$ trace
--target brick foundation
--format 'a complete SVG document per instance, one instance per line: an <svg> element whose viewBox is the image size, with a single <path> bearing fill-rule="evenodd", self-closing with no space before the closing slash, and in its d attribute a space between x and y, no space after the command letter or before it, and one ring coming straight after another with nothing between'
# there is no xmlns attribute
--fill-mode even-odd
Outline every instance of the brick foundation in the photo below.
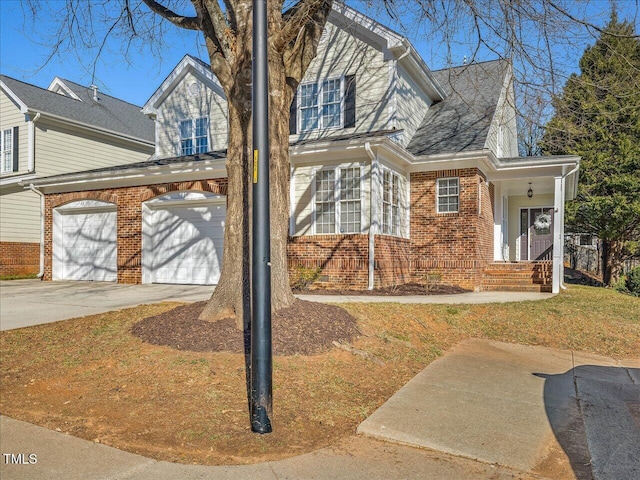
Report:
<svg viewBox="0 0 640 480"><path fill-rule="evenodd" d="M40 266L40 244L27 242L0 242L0 276L4 277L11 276L22 276L35 275L39 272Z"/></svg>
<svg viewBox="0 0 640 480"><path fill-rule="evenodd" d="M367 289L368 284L368 235L323 235L290 237L288 245L288 258L289 268L292 273L297 268L311 269L320 268L320 277L310 288L321 288L325 287L340 288Z"/></svg>

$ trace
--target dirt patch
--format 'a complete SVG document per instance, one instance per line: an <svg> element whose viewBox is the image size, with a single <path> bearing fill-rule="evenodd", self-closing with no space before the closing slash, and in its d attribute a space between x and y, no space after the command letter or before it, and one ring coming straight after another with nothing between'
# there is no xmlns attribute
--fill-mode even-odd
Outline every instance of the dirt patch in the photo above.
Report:
<svg viewBox="0 0 640 480"><path fill-rule="evenodd" d="M272 315L272 333L274 354L283 356L298 355L317 355L332 349L334 341L350 343L359 334L354 317L345 310L339 307L320 303L297 300L292 307L278 311ZM165 345L176 349L197 352L224 352L244 353L250 333L237 331L234 319L226 319L214 322L208 322L197 319L207 302L199 302L193 304L181 306L143 320L133 325L131 333L146 342L156 345Z"/></svg>
<svg viewBox="0 0 640 480"><path fill-rule="evenodd" d="M337 295L360 296L397 296L420 295L445 295L467 293L470 291L455 285L428 285L413 283L404 284L369 290L331 289L315 289L297 290L293 292L297 294L322 295Z"/></svg>

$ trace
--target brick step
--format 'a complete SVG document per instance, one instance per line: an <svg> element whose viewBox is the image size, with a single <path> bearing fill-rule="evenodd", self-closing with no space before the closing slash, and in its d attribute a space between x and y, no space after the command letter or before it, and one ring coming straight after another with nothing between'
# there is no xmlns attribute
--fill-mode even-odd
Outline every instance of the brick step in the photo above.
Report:
<svg viewBox="0 0 640 480"><path fill-rule="evenodd" d="M506 270L529 270L533 269L544 270L552 270L553 267L552 262L521 262L515 263L499 262L495 262L487 265L487 269Z"/></svg>
<svg viewBox="0 0 640 480"><path fill-rule="evenodd" d="M523 292L542 292L549 293L553 290L551 285L481 285L479 288L480 291L500 291Z"/></svg>
<svg viewBox="0 0 640 480"><path fill-rule="evenodd" d="M493 285L497 286L500 285L504 286L513 285L542 285L551 284L552 282L551 278L529 279L506 279L484 278L481 284L490 286Z"/></svg>

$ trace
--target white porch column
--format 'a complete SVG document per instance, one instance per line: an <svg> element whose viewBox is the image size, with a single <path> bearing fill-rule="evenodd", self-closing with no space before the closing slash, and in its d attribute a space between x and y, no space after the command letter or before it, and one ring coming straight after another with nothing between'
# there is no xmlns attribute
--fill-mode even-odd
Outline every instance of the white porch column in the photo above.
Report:
<svg viewBox="0 0 640 480"><path fill-rule="evenodd" d="M506 231L503 235L502 228L504 223L502 218L505 214L503 207L504 203L502 196L502 182L494 183L494 213L493 211L494 219L494 261L503 261L503 247L504 239L506 236Z"/></svg>
<svg viewBox="0 0 640 480"><path fill-rule="evenodd" d="M369 141L365 145L365 149L371 160L370 191L370 216L368 242L369 251L368 268L368 289L371 290L375 287L375 236L379 231L379 203L381 187L380 169L378 156L372 150Z"/></svg>
<svg viewBox="0 0 640 480"><path fill-rule="evenodd" d="M553 234L553 266L552 289L552 293L559 293L562 284L563 276L563 263L564 241L564 197L565 193L564 188L564 179L561 175L554 178L554 211Z"/></svg>

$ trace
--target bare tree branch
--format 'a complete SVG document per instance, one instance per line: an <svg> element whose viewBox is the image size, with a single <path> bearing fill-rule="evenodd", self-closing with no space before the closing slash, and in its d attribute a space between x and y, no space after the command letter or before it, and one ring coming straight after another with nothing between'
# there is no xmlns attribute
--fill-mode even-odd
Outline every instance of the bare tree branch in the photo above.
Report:
<svg viewBox="0 0 640 480"><path fill-rule="evenodd" d="M200 19L197 17L189 17L177 14L163 5L160 4L154 0L142 0L152 11L171 23L181 28L193 30L200 30Z"/></svg>

